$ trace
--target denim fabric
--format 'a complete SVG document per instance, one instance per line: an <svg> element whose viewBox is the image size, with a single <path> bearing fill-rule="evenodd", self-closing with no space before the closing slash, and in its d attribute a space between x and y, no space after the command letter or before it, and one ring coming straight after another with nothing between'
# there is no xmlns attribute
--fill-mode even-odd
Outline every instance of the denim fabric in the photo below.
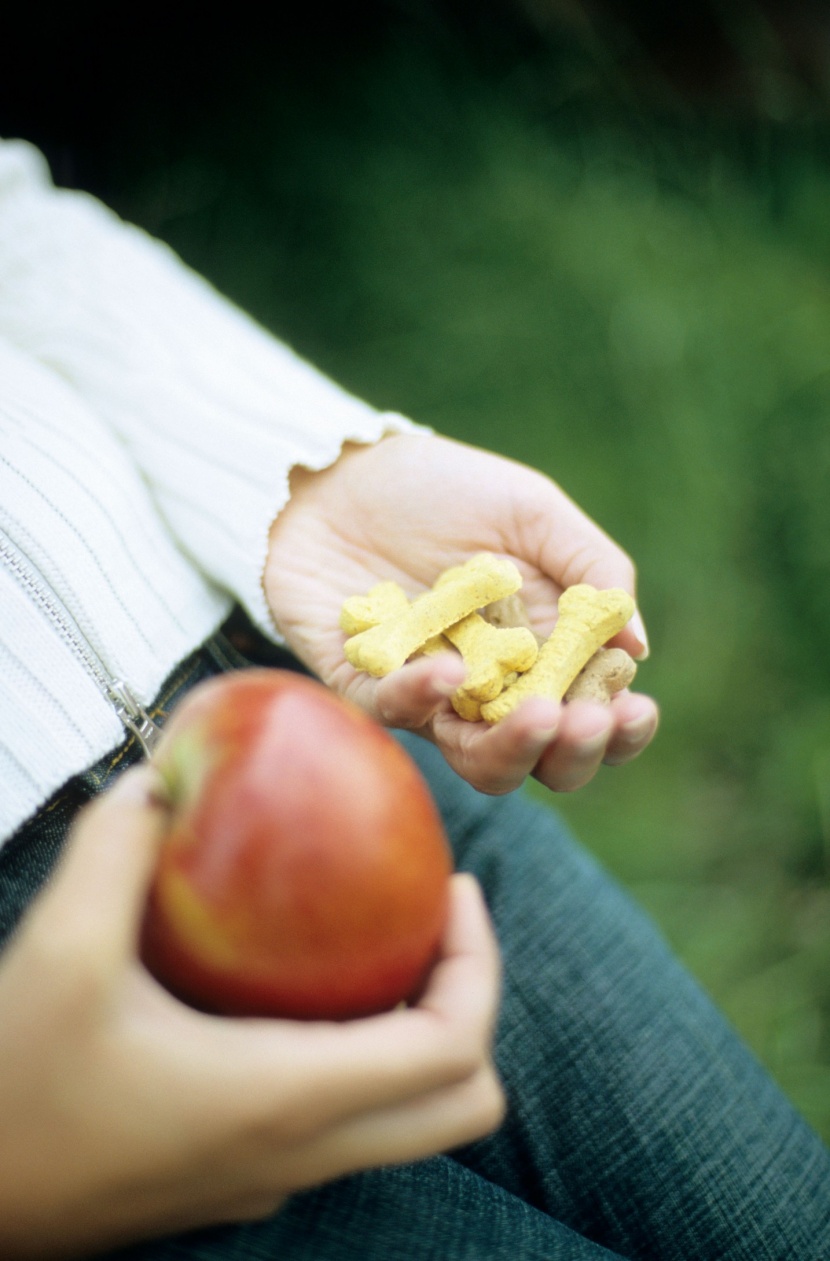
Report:
<svg viewBox="0 0 830 1261"><path fill-rule="evenodd" d="M265 1222L215 1228L117 1252L118 1261L254 1261L527 1261L824 1261L830 1260L830 1156L664 945L650 923L566 832L551 810L531 804L521 793L498 799L483 797L458 780L430 745L405 735L400 738L423 768L445 819L459 867L475 872L484 887L500 938L505 964L505 984L496 1055L509 1100L508 1118L497 1134L443 1157L350 1177L293 1198L277 1216ZM107 783L136 752L127 745L103 766L74 782L0 858L0 899L18 907L47 871L73 808ZM199 677L243 664L244 628L217 638L177 673L159 698L162 711Z"/></svg>
<svg viewBox="0 0 830 1261"><path fill-rule="evenodd" d="M597 1245L478 1175L451 1157L436 1157L428 1161L358 1175L294 1198L276 1217L266 1222L200 1231L156 1244L141 1245L108 1255L105 1261L621 1261L620 1255Z"/></svg>

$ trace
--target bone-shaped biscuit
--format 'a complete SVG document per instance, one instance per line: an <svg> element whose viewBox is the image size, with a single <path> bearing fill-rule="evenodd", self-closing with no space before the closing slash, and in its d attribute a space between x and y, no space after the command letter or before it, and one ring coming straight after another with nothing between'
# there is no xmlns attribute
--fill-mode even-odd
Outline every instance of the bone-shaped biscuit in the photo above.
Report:
<svg viewBox="0 0 830 1261"><path fill-rule="evenodd" d="M624 627L634 612L634 601L628 593L618 588L599 591L585 583L564 590L558 602L559 617L551 635L541 648L535 664L495 699L484 704L480 712L487 722L496 723L530 696L540 696L559 701L580 671L599 648Z"/></svg>
<svg viewBox="0 0 830 1261"><path fill-rule="evenodd" d="M366 595L350 597L343 604L340 615L340 627L350 636L371 628L409 607L410 601L403 588L394 580L377 583ZM443 636L439 635L428 640L422 645L420 652L427 655L450 650L451 646Z"/></svg>
<svg viewBox="0 0 830 1261"><path fill-rule="evenodd" d="M569 686L564 696L566 702L581 699L593 700L602 703L608 703L615 694L630 685L636 674L637 666L629 654L620 648L599 648Z"/></svg>
<svg viewBox="0 0 830 1261"><path fill-rule="evenodd" d="M351 636L343 646L346 658L354 668L363 670L376 677L383 676L398 668L430 639L478 609L519 589L522 581L519 569L510 561L483 552L457 568L451 578L418 597L406 608L386 619L382 623Z"/></svg>
<svg viewBox="0 0 830 1261"><path fill-rule="evenodd" d="M409 600L403 588L397 582L390 580L377 583L364 595L350 597L343 604L340 615L340 628L351 636L375 626L409 606Z"/></svg>
<svg viewBox="0 0 830 1261"><path fill-rule="evenodd" d="M537 635L533 628L521 592L516 592L495 602L483 610L482 615L486 621L496 627L503 628L512 628L523 627L533 632L539 646L544 642L544 636Z"/></svg>
<svg viewBox="0 0 830 1261"><path fill-rule="evenodd" d="M460 716L471 721L479 721L481 704L496 697L519 673L528 669L536 659L540 642L529 628L529 622L513 622L508 626L499 616L504 620L509 615L517 616L524 607L518 591L490 603L483 610L483 614L473 613L453 627L447 628L445 635L461 653L468 671L467 679L451 698L453 706ZM455 580L463 567L459 566L444 571L435 582L435 589ZM516 633L521 625L524 629Z"/></svg>
<svg viewBox="0 0 830 1261"><path fill-rule="evenodd" d="M637 665L627 652L620 648L608 648L600 647L593 655L568 688L563 699L567 702L579 699L587 699L607 704L617 693L630 685L636 676ZM497 602L482 611L484 618L494 626L505 627L532 627L521 593L516 593ZM544 637L536 636L540 646L544 641ZM514 679L505 680L505 687Z"/></svg>
<svg viewBox="0 0 830 1261"><path fill-rule="evenodd" d="M459 650L467 668L467 678L452 700L453 705L462 717L478 717L477 706L498 696L504 688L507 676L529 669L536 659L539 649L535 636L527 628L495 628L477 613L473 613L445 630L446 638Z"/></svg>

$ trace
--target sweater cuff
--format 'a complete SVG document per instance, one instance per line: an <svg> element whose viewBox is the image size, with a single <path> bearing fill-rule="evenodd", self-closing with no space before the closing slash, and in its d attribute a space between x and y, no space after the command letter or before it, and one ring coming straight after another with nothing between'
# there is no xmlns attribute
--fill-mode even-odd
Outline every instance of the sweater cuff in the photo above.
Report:
<svg viewBox="0 0 830 1261"><path fill-rule="evenodd" d="M313 451L308 451L283 468L275 494L252 494L250 484L239 484L236 488L233 534L229 534L223 527L217 536L214 564L222 557L223 583L240 601L258 628L275 643L284 644L284 638L275 624L265 595L264 578L272 524L290 499L289 480L292 469L300 467L319 472L335 463L346 443L372 444L391 434L432 431L394 413L378 413L367 410L362 424L353 426L341 436L319 441Z"/></svg>

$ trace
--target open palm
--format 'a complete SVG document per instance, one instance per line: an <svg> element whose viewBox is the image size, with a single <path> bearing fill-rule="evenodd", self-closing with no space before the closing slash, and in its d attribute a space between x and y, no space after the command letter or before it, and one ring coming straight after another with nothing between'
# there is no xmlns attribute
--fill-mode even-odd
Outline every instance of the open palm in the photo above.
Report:
<svg viewBox="0 0 830 1261"><path fill-rule="evenodd" d="M523 574L522 594L535 630L547 634L555 621L557 599L564 588L583 581L598 587L621 586L634 594L634 568L628 557L548 477L499 456L426 433L388 437L373 447L348 446L335 464L321 472L294 471L291 500L274 524L265 578L266 592L276 623L291 648L325 683L388 725L415 730L437 743L456 771L484 792L509 792L531 772L553 790L576 789L592 777L601 761L623 762L641 752L657 728L657 709L648 697L624 692L608 708L582 702L564 706L539 698L527 701L495 727L462 721L447 699L464 678L464 664L455 653L419 659L381 680L357 672L345 661L338 613L344 600L390 578L400 583L410 598L429 588L442 571L483 550L511 558ZM642 655L644 644L629 625L615 640L634 655Z"/></svg>

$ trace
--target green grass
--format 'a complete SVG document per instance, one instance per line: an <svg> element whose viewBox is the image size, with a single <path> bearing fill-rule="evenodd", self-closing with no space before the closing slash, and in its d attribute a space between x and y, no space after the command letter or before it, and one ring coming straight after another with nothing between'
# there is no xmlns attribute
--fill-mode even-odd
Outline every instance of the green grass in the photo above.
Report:
<svg viewBox="0 0 830 1261"><path fill-rule="evenodd" d="M631 552L640 566L642 603L654 646L639 680L663 705L663 728L653 748L633 767L604 771L584 793L556 801L584 841L634 892L808 1118L830 1139L830 506L830 166L823 124L769 124L653 114L594 96L558 98L538 66L510 75L475 70L471 62L392 46L343 73L259 78L235 103L193 125L162 153L139 137L117 176L124 211L167 239L196 267L339 380L377 405L401 410L448 433L530 462L552 475Z"/></svg>

